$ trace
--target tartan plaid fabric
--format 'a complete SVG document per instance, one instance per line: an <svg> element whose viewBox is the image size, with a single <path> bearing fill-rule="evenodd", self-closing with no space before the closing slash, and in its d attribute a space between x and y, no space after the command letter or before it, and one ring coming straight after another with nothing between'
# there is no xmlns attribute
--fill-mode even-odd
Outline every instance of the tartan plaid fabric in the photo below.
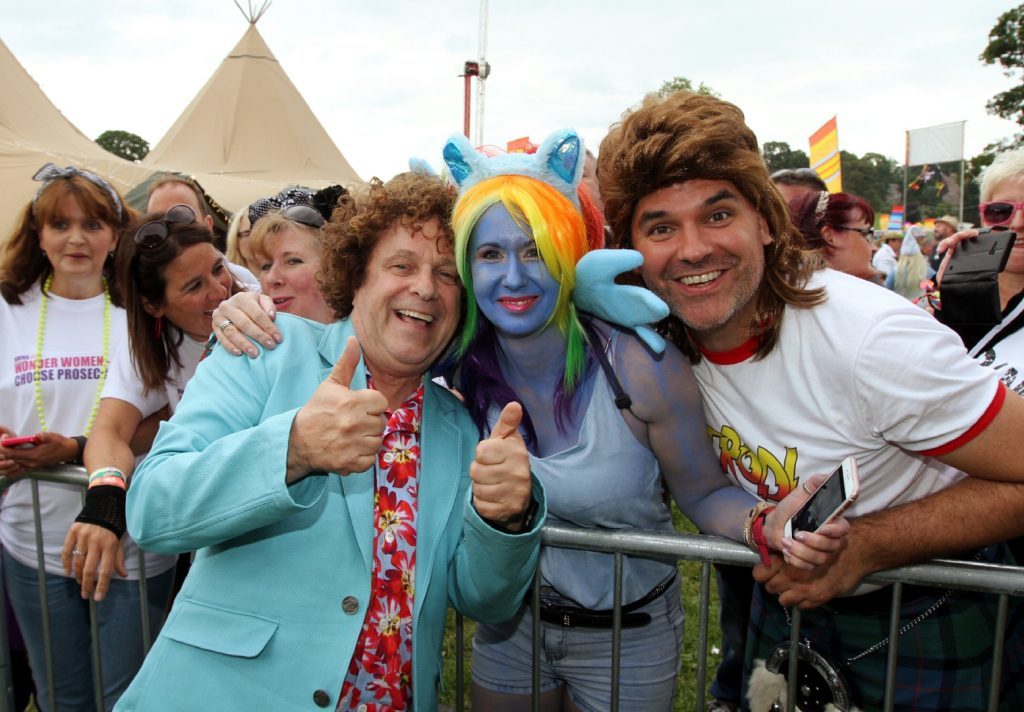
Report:
<svg viewBox="0 0 1024 712"><path fill-rule="evenodd" d="M974 711L986 709L993 654L992 648L997 606L997 596L954 591L946 602L899 638L894 710ZM801 638L809 640L813 649L840 666L856 705L864 710L880 708L885 688L885 668L889 645L847 665L845 661L888 637L891 587L870 595L870 602L847 599L802 613ZM1000 710L1024 711L1024 601L1011 596L1001 679ZM748 675L755 659L764 659L778 643L789 640L789 626L783 607L758 584L753 596L745 666ZM944 591L905 587L901 625L909 623L934 604Z"/></svg>

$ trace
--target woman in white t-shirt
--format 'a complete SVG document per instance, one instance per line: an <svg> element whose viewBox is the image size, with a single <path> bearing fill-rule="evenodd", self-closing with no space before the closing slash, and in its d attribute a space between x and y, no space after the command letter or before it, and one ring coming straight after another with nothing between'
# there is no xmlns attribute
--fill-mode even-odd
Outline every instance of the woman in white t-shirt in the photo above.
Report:
<svg viewBox="0 0 1024 712"><path fill-rule="evenodd" d="M82 449L93 426L112 353L127 341L126 318L108 284L115 247L133 217L112 185L92 172L46 164L34 177L43 185L22 212L16 228L6 244L0 274L0 436L34 436L34 444L0 448L0 474L12 477L56 463L81 463ZM82 507L80 486L38 481L43 551L37 548L32 498L33 483L27 478L15 482L5 493L0 508L0 539L3 545L3 571L9 598L24 636L41 709L95 709L90 649L90 612L77 584L67 577L61 548L65 533ZM123 578L112 582L106 596L97 598L103 694L109 710L141 665L144 654L141 627L138 558L134 544L128 541L129 565L120 567ZM172 586L172 558L153 555L146 557L151 628L158 628ZM55 701L47 684L43 614L49 615ZM44 568L46 609L42 608L38 568ZM107 534L116 541L124 532L124 526Z"/></svg>
<svg viewBox="0 0 1024 712"><path fill-rule="evenodd" d="M229 270L223 255L214 248L212 234L187 205L175 205L166 212L153 214L133 233L127 234L116 250L116 278L127 312L129 340L113 353L109 376L103 390L92 436L83 457L92 482L106 482L110 488L90 489L81 515L67 533L63 552L81 554L69 558L84 595L103 595L114 572L123 572L124 554L109 525L124 526L125 508L124 487L136 463L131 444L139 424L151 416L166 417L175 409L200 360L212 329L211 314L220 302L241 289Z"/></svg>

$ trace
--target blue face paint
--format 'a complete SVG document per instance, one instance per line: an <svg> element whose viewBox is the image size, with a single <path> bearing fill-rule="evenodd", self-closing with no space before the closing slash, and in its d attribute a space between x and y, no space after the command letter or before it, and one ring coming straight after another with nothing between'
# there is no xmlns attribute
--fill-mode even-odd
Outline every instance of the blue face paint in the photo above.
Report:
<svg viewBox="0 0 1024 712"><path fill-rule="evenodd" d="M487 209L474 227L470 237L471 269L474 296L481 312L503 336L520 337L539 332L548 322L556 306L560 285L549 273L539 254L530 229L518 225L503 205L497 204Z"/></svg>

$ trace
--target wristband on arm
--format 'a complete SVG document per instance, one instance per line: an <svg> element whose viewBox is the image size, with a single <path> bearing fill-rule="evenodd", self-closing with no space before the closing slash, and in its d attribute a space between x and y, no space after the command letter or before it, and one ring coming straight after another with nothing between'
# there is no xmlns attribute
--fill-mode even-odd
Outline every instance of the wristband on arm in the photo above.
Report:
<svg viewBox="0 0 1024 712"><path fill-rule="evenodd" d="M110 531L119 538L126 532L126 511L125 507L126 491L124 487L110 484L102 484L95 486L90 486L86 493L85 503L80 514L76 517L75 521L100 526Z"/></svg>

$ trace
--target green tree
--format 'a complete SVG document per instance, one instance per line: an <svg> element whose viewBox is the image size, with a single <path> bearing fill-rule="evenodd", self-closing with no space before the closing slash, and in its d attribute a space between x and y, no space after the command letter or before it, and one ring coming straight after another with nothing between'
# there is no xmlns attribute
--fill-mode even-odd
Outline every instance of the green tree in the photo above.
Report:
<svg viewBox="0 0 1024 712"><path fill-rule="evenodd" d="M843 190L863 198L878 212L888 212L893 204L901 202L902 173L895 160L877 153L869 152L860 157L847 151L841 151L841 165Z"/></svg>
<svg viewBox="0 0 1024 712"><path fill-rule="evenodd" d="M1009 89L994 96L985 106L990 113L1015 122L1024 129L1024 77L1016 77L1017 73L1024 70L1024 3L1002 14L998 19L989 34L989 42L979 58L986 65L998 64L1003 67L1005 75L1014 80L1014 86ZM1017 134L1012 141L1013 146L1024 145L1024 134Z"/></svg>
<svg viewBox="0 0 1024 712"><path fill-rule="evenodd" d="M107 130L95 139L96 143L109 152L130 161L141 161L148 153L150 149L149 143L134 133L120 130Z"/></svg>
<svg viewBox="0 0 1024 712"><path fill-rule="evenodd" d="M679 91L689 91L708 96L718 97L721 96L709 86L701 82L698 87L694 88L692 81L685 77L677 76L672 79L664 82L656 93L660 96L665 97L670 95Z"/></svg>
<svg viewBox="0 0 1024 712"><path fill-rule="evenodd" d="M762 145L762 155L770 173L784 169L808 168L810 164L808 155L805 151L798 149L792 149L787 142L768 141Z"/></svg>

